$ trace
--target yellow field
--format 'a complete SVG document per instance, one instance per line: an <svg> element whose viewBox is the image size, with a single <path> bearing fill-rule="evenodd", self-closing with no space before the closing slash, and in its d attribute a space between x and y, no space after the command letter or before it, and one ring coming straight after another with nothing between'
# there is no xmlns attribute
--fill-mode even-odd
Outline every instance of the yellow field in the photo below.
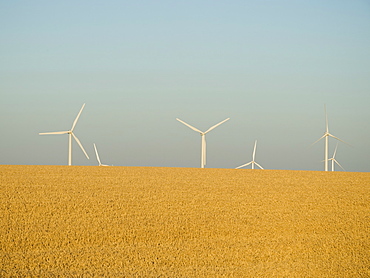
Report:
<svg viewBox="0 0 370 278"><path fill-rule="evenodd" d="M1 165L0 170L0 277L180 277L370 277L370 173L295 171L132 167L56 166L11 166Z"/></svg>

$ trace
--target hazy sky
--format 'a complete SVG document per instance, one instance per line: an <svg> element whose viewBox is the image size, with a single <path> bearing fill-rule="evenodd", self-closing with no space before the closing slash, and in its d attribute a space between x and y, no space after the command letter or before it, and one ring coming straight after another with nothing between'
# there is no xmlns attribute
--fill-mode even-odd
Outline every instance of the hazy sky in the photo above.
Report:
<svg viewBox="0 0 370 278"><path fill-rule="evenodd" d="M258 140L256 161L267 169L323 170L324 140L312 145L325 131L324 103L327 107L330 133L351 144L339 143L336 158L347 171L370 171L370 4L369 0L257 1L161 1L0 1L0 164L38 164L67 165L68 135L39 136L39 132L69 130L83 103L87 103L74 131L91 157L87 160L77 144L73 145L73 165L96 165L93 143L97 145L102 163L120 166L200 167L200 135L176 120L177 117L203 131L226 118L232 118L207 134L207 168L234 168L251 160L254 141ZM330 138L330 157L337 142Z"/></svg>

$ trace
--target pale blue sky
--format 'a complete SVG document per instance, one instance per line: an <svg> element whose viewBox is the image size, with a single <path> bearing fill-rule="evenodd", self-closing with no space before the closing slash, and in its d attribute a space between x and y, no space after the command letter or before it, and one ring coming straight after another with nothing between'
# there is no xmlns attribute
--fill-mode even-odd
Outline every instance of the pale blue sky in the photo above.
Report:
<svg viewBox="0 0 370 278"><path fill-rule="evenodd" d="M323 170L324 141L311 146L325 131L324 103L327 107L330 132L352 145L339 144L336 158L347 171L370 171L370 1L182 1L17 1L0 1L0 127L1 131L0 164L67 164L68 139L65 135L38 136L39 132L68 130L82 105L86 105L75 131L91 158L87 160L77 145L73 146L73 165L97 165L92 144L96 143L103 163L126 166L200 167L200 135L176 121L177 117L203 131L229 116L229 121L207 134L207 168L234 168L251 160L254 140L258 140L256 161L267 169ZM337 142L330 139L330 157Z"/></svg>

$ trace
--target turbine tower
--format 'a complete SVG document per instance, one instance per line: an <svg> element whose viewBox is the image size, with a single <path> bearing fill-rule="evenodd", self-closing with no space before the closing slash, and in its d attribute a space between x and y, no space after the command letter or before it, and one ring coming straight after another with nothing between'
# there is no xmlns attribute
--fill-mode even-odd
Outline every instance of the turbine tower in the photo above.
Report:
<svg viewBox="0 0 370 278"><path fill-rule="evenodd" d="M228 118L209 128L207 131L203 132L196 128L177 118L175 119L177 120L195 131L200 133L201 137L201 168L205 168L204 167L206 164L206 140L205 135L212 130L223 123L230 119L231 118Z"/></svg>
<svg viewBox="0 0 370 278"><path fill-rule="evenodd" d="M84 153L87 158L89 159L89 157L87 154L78 138L77 138L73 132L79 118L85 105L84 103L78 114L72 125L71 129L67 131L52 132L40 133L38 134L41 135L62 134L68 134L69 140L68 162L69 167L71 164L72 166L72 137L73 137L80 147Z"/></svg>
<svg viewBox="0 0 370 278"><path fill-rule="evenodd" d="M335 158L336 153L338 145L338 143L337 141L336 147L334 151L333 157L328 160L331 160L332 164L331 167L333 172L334 170L335 172L334 168L335 164L333 163L335 163L345 171L345 170Z"/></svg>
<svg viewBox="0 0 370 278"><path fill-rule="evenodd" d="M324 105L325 114L326 120L326 130L323 136L313 143L314 144L321 140L321 139L325 138L325 142L324 159L324 170L327 171L328 171L328 161L329 141L329 137L331 137L340 141L347 144L347 143L335 136L329 133L328 123L328 119L326 109L326 105Z"/></svg>
<svg viewBox="0 0 370 278"><path fill-rule="evenodd" d="M255 164L261 169L265 169L256 162L255 161L255 157L257 142L257 140L255 140L254 148L252 157L252 161L249 162L240 166L239 166L234 169L238 169L249 165L252 164L251 167L253 170L254 168L254 164Z"/></svg>
<svg viewBox="0 0 370 278"><path fill-rule="evenodd" d="M110 166L108 165L102 164L99 157L97 149L95 144L94 142L94 147L97 160L99 164L99 166Z"/></svg>

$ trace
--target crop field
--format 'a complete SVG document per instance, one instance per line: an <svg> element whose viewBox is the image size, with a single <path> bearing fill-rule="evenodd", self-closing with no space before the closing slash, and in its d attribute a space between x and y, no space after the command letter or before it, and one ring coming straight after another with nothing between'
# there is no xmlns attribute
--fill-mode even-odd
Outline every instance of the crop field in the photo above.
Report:
<svg viewBox="0 0 370 278"><path fill-rule="evenodd" d="M370 173L266 170L254 170L136 167L62 166L34 166L0 165L0 277L370 277Z"/></svg>

